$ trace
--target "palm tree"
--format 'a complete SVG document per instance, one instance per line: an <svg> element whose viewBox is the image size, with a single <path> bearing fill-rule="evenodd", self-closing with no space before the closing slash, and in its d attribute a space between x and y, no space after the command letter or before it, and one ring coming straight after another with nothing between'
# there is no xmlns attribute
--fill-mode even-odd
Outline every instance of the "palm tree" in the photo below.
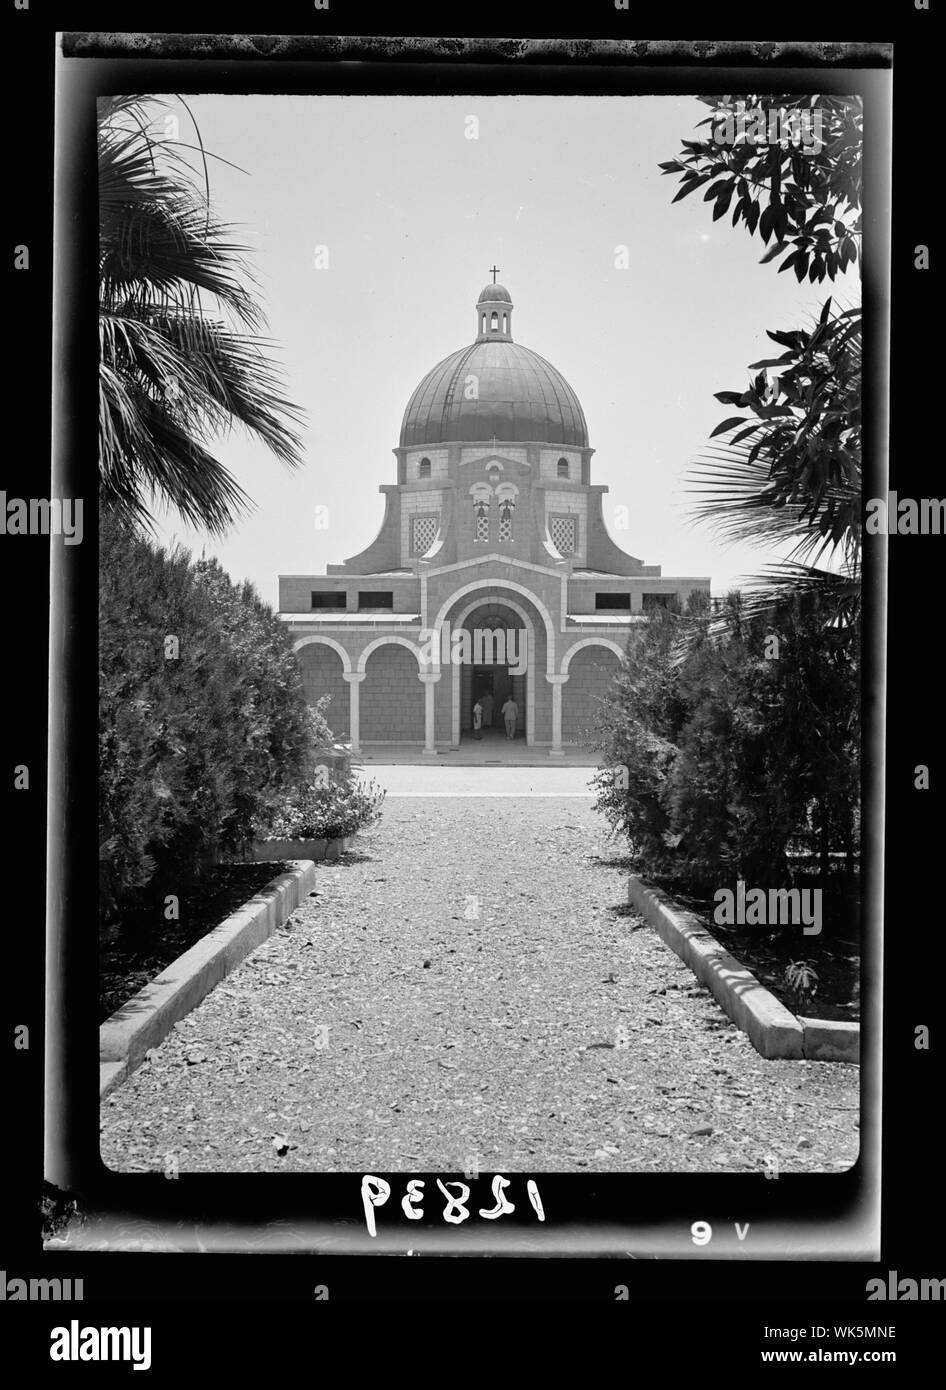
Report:
<svg viewBox="0 0 946 1390"><path fill-rule="evenodd" d="M102 99L98 116L100 341L99 423L101 500L125 520L149 528L154 502L175 507L186 521L219 536L251 501L210 447L216 437L239 424L292 468L301 463L300 410L282 397L282 377L268 354L272 343L259 335L266 322L252 291L257 287L242 258L247 248L230 240L230 228L216 220L210 207L206 155L197 136L204 167L204 189L180 149L154 134L153 102L127 95Z"/></svg>
<svg viewBox="0 0 946 1390"><path fill-rule="evenodd" d="M712 447L691 470L691 492L699 498L692 519L712 526L724 541L747 541L788 550L786 556L753 577L746 595L746 615L764 611L777 612L796 601L817 607L841 633L855 634L860 610L862 319L859 307L833 313L829 297L811 330L768 334L788 350L779 357L751 364L761 372L745 392L718 392L719 401L752 410L753 417L728 417L713 431L714 436L729 435L729 441ZM779 367L781 374L770 382L766 374L769 367Z"/></svg>

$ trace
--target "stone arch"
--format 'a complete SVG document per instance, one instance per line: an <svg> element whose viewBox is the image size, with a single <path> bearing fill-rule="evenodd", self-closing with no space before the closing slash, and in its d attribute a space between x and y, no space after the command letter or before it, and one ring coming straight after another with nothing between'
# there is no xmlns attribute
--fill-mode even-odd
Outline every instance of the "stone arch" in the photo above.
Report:
<svg viewBox="0 0 946 1390"><path fill-rule="evenodd" d="M413 643L402 637L377 638L362 653L358 668L366 675L360 683L359 698L359 742L423 743L425 732L425 688L419 677L419 652Z"/></svg>
<svg viewBox="0 0 946 1390"><path fill-rule="evenodd" d="M601 646L609 649L617 656L619 660L623 660L624 652L619 644L610 639L599 637L588 637L577 642L566 652L563 658L561 670L561 674L568 674L572 658L581 650L593 646Z"/></svg>
<svg viewBox="0 0 946 1390"><path fill-rule="evenodd" d="M493 589L497 592L496 602L504 602L506 592L519 595L531 603L538 613L544 625L546 634L546 674L555 674L555 629L550 612L536 593L515 581L503 578L494 578L472 581L453 592L442 604L431 626L438 631L460 599L469 594L487 589ZM439 669L439 652L437 663L432 669Z"/></svg>
<svg viewBox="0 0 946 1390"><path fill-rule="evenodd" d="M365 673L368 659L375 650L384 645L399 645L407 648L413 654L419 670L421 663L421 650L416 643L403 636L397 635L384 635L376 638L369 642L359 656L357 669L359 673Z"/></svg>
<svg viewBox="0 0 946 1390"><path fill-rule="evenodd" d="M322 644L335 650L341 658L344 671L350 673L352 669L350 656L344 647L336 640L327 636L319 635L309 635L296 640L293 645L293 650L298 653L305 646L313 644Z"/></svg>
<svg viewBox="0 0 946 1390"><path fill-rule="evenodd" d="M349 685L345 677L351 668L347 652L339 643L329 638L309 637L298 640L294 645L300 668L306 700L312 706L324 695L331 697L325 716L330 729L336 737L347 737L350 733L350 702Z"/></svg>

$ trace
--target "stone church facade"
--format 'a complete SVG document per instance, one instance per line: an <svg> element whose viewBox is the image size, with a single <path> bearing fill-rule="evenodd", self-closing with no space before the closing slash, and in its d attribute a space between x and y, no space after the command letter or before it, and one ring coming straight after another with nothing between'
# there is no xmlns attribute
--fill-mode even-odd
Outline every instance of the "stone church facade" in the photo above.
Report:
<svg viewBox="0 0 946 1390"><path fill-rule="evenodd" d="M496 725L508 694L518 706L517 738L553 757L592 738L598 701L618 671L630 629L654 606L711 586L707 577L669 578L618 548L608 533L601 508L605 487L592 483L587 425L576 394L553 365L512 339L512 298L503 286L492 282L478 296L473 343L451 354L425 376L408 401L395 454L398 480L381 486L386 508L379 535L364 551L319 575L279 576L279 609L293 639L310 702L329 693L328 723L356 751L377 742L414 746L419 757L448 753L472 736L472 707L479 696L493 694Z"/></svg>

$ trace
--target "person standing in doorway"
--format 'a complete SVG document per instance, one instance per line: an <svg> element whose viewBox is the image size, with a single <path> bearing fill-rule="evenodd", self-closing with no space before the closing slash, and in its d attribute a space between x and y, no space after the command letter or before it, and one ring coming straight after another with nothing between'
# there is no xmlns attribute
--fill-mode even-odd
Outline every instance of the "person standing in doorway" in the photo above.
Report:
<svg viewBox="0 0 946 1390"><path fill-rule="evenodd" d="M476 740L481 740L482 736L481 732L483 712L480 698L478 697L473 707L472 713L473 729L473 738Z"/></svg>
<svg viewBox="0 0 946 1390"><path fill-rule="evenodd" d="M487 691L480 699L482 710L482 724L484 728L490 729L493 727L494 699L492 692Z"/></svg>
<svg viewBox="0 0 946 1390"><path fill-rule="evenodd" d="M515 736L518 714L518 708L516 703L510 695L502 707L501 712L505 721L506 737L513 740Z"/></svg>

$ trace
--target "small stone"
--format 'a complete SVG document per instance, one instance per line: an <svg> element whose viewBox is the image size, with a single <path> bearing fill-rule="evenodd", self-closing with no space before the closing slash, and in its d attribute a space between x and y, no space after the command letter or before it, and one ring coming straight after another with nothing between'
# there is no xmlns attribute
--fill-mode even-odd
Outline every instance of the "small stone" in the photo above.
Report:
<svg viewBox="0 0 946 1390"><path fill-rule="evenodd" d="M423 968L425 969L430 968L431 964L430 958L423 961Z"/></svg>
<svg viewBox="0 0 946 1390"><path fill-rule="evenodd" d="M798 1142L796 1147L800 1149L807 1149L813 1147L812 1141L804 1136Z"/></svg>
<svg viewBox="0 0 946 1390"><path fill-rule="evenodd" d="M690 1137L700 1137L712 1135L714 1131L713 1125L705 1125L700 1127L699 1127L690 1132Z"/></svg>

